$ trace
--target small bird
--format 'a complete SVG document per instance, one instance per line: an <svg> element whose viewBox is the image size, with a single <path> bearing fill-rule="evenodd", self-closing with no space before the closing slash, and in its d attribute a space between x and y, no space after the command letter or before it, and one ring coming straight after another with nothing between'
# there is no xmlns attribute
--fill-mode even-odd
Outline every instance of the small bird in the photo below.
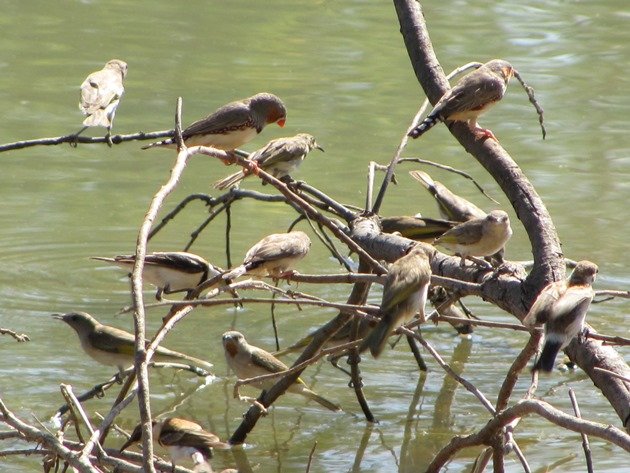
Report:
<svg viewBox="0 0 630 473"><path fill-rule="evenodd" d="M412 320L415 315L423 322L425 321L425 306L431 275L431 270L429 258L433 253L427 246L418 244L410 249L408 253L397 260L389 268L383 290L382 300L380 308L382 313L381 319L376 326L364 340L360 348L360 352L369 348L372 355L376 358L382 353L389 335L398 327Z"/></svg>
<svg viewBox="0 0 630 473"><path fill-rule="evenodd" d="M477 121L478 117L496 103L504 97L509 80L514 76L514 69L509 62L499 59L494 59L484 64L480 67L466 75L452 88L443 95L429 114L420 124L408 133L411 138L417 138L433 127L440 121L448 122L455 121L467 122L472 131L488 138L497 139L491 131L478 126Z"/></svg>
<svg viewBox="0 0 630 473"><path fill-rule="evenodd" d="M235 373L238 379L247 379L267 374L285 371L289 369L285 364L266 351L248 343L243 335L237 331L229 331L221 335L227 364ZM303 380L299 378L288 388L289 392L296 393L315 401L330 410L335 411L342 410L339 406L308 389ZM279 379L270 379L251 384L260 389L269 390Z"/></svg>
<svg viewBox="0 0 630 473"><path fill-rule="evenodd" d="M152 420L153 439L167 449L174 469L177 461L192 459L195 466L204 467L205 470L194 469L196 471L212 471L208 462L213 456L213 448L226 449L230 448L229 444L222 442L216 435L206 431L197 423L176 417L171 417L161 420ZM137 425L129 438L120 449L121 452L142 439L141 425Z"/></svg>
<svg viewBox="0 0 630 473"><path fill-rule="evenodd" d="M543 350L531 371L542 370L546 372L552 372L557 353L569 344L573 338L583 331L585 318L594 296L592 285L598 272L598 267L594 263L585 260L578 262L568 280L557 281L549 284L540 292L523 321L524 325L530 327L544 323L544 331L545 335Z"/></svg>
<svg viewBox="0 0 630 473"><path fill-rule="evenodd" d="M384 217L380 219L381 228L384 233L397 233L404 237L417 241L432 243L437 238L456 225L455 223L450 221L437 219L425 218L414 216L397 216L393 217Z"/></svg>
<svg viewBox="0 0 630 473"><path fill-rule="evenodd" d="M303 231L293 231L288 233L271 234L261 240L248 250L241 265L231 270L222 277L226 279L234 279L247 273L259 277L270 276L274 278L280 278L290 270L295 263L306 256L310 248L311 242L308 236Z"/></svg>
<svg viewBox="0 0 630 473"><path fill-rule="evenodd" d="M507 213L501 210L494 210L482 218L473 219L459 224L436 239L434 244L439 245L453 252L461 257L461 267L465 265L465 258L491 256L503 248L512 235L512 231Z"/></svg>
<svg viewBox="0 0 630 473"><path fill-rule="evenodd" d="M255 164L255 168L250 171L242 170L216 182L213 187L221 190L232 186L239 182L252 172L256 175L258 167L259 168L271 174L276 178L281 179L289 175L297 169L310 151L314 149L318 149L324 151L316 142L312 135L304 133L300 133L292 137L280 138L272 140L262 148L250 154L248 159Z"/></svg>
<svg viewBox="0 0 630 473"><path fill-rule="evenodd" d="M89 314L82 312L73 312L64 314L53 314L52 317L63 321L72 327L79 337L82 348L86 354L103 365L114 366L122 373L126 367L133 365L134 361L134 346L135 338L133 334L114 327L101 324ZM159 346L158 347L153 358L154 361L177 362L193 365L208 371L213 365L205 361Z"/></svg>
<svg viewBox="0 0 630 473"><path fill-rule="evenodd" d="M182 132L183 141L187 147L196 146L208 146L227 151L231 151L250 141L258 135L267 124L276 123L281 127L285 125L286 117L286 109L281 99L271 93L259 93L251 97L226 104L210 115L193 123ZM175 138L170 138L165 140L152 143L142 148L164 147L175 148Z"/></svg>
<svg viewBox="0 0 630 473"><path fill-rule="evenodd" d="M415 170L408 173L423 185L431 194L437 202L440 214L446 220L458 222L463 222L473 219L486 218L486 213L474 204L452 192L439 181L434 181L426 172Z"/></svg>
<svg viewBox="0 0 630 473"><path fill-rule="evenodd" d="M203 282L221 274L223 270L211 264L198 255L186 252L155 252L146 254L144 262L143 277L145 281L157 287L156 299L161 301L163 293L168 294L184 291L190 291ZM119 255L112 258L106 257L92 257L92 259L113 264L130 272L135 264L135 255Z"/></svg>
<svg viewBox="0 0 630 473"><path fill-rule="evenodd" d="M109 146L112 146L111 137L111 131L116 110L124 91L123 81L127 74L128 66L124 61L113 59L106 63L103 69L90 74L81 85L79 108L86 117L83 122L84 128L75 134L76 137L89 127L100 126L107 128L107 138Z"/></svg>

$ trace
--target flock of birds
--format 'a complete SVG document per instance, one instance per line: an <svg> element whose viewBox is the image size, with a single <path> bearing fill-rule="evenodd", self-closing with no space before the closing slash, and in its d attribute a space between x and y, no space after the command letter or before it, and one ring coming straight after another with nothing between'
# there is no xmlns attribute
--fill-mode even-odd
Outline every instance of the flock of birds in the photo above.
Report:
<svg viewBox="0 0 630 473"><path fill-rule="evenodd" d="M245 275L278 279L291 273L296 263L307 255L312 242L303 231L270 234L250 248L239 266L224 271L197 255L186 252L156 252L145 255L143 280L157 287L156 298L161 299L162 295L193 290L203 282L216 278L218 284L229 284L232 280ZM482 269L491 270L502 263L502 251L512 234L508 214L501 210L486 212L454 193L422 171L412 171L410 175L425 186L436 199L443 217L455 224L432 242L459 256L463 268L469 260ZM390 265L383 288L379 322L367 324L359 351L369 351L375 357L380 356L390 335L400 326L416 318L424 321L431 276L431 261L437 249L431 244L418 242L409 246L407 253ZM523 322L531 328L544 323L545 340L543 349L534 366L534 370L552 371L557 353L582 332L586 314L594 295L592 285L597 273L597 266L589 261L579 261L568 280L551 283L540 292ZM203 145L231 152L253 139L269 124L275 123L282 127L286 119L286 108L279 98L269 93L260 93L251 97L229 103L183 130L182 137L186 146ZM479 139L496 139L491 131L477 126L478 116L502 98L515 71L507 61L495 59L466 75L442 97L424 120L408 134L415 139L440 122L466 122ZM134 334L102 324L89 314L82 312L53 315L75 329L84 352L100 363L117 367L120 371L134 363ZM80 108L86 116L83 126L104 126L109 140L115 113L124 90L123 81L127 73L127 63L116 59L108 62L102 70L90 74L81 87ZM251 166L214 183L217 189L226 189L260 168L279 178L289 178L311 150L321 148L310 134L301 133L293 137L273 140L249 156ZM213 448L228 448L226 444L194 422L176 417L154 421L154 434L159 443L169 449L173 463L183 458L193 458L195 465L207 465ZM287 370L287 366L272 353L248 343L242 333L228 330L222 337L226 362L240 380ZM210 363L159 346L155 353L156 361L180 361L205 369L212 368ZM309 389L299 378L289 389L333 411L341 410L340 406ZM96 258L130 271L135 262L135 254ZM139 426L124 445L123 450L141 439ZM170 138L144 147L175 147L174 139ZM253 385L263 390L271 387L276 380L264 380Z"/></svg>

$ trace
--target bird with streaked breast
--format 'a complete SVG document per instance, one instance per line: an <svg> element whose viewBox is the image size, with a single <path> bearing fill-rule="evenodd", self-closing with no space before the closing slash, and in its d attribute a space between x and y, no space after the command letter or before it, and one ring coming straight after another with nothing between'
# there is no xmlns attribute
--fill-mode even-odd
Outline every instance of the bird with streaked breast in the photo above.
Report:
<svg viewBox="0 0 630 473"><path fill-rule="evenodd" d="M598 272L597 264L584 260L578 263L568 279L550 283L540 292L523 321L524 326L531 327L544 323L544 343L542 351L532 370L549 372L553 370L556 357L559 351L567 346L573 338L577 336L583 331L585 318L594 297L592 286Z"/></svg>
<svg viewBox="0 0 630 473"><path fill-rule="evenodd" d="M208 462L213 456L213 448L224 449L229 449L230 445L222 441L214 434L206 431L197 423L182 418L171 417L161 420L152 420L152 428L154 441L168 450L171 461L174 469L177 462L184 460L192 460L195 466L202 466L210 469L194 471L212 471ZM129 438L120 449L121 452L140 441L142 437L141 425L137 425Z"/></svg>
<svg viewBox="0 0 630 473"><path fill-rule="evenodd" d="M257 136L267 124L276 123L281 127L285 125L287 111L281 99L271 93L259 93L251 97L226 104L208 116L195 122L182 131L182 137L186 146L207 146L226 151L231 151L247 143ZM159 142L155 142L143 147L142 149L160 147L175 148L175 138L170 138Z"/></svg>
<svg viewBox="0 0 630 473"><path fill-rule="evenodd" d="M53 314L52 317L63 321L75 330L79 338L81 346L85 353L99 363L110 366L116 366L121 373L134 363L135 349L135 338L133 334L120 329L102 324L89 314L84 312L72 312L64 314ZM158 346L152 359L156 361L187 363L206 370L212 369L212 364L194 357ZM146 341L147 346L150 341Z"/></svg>
<svg viewBox="0 0 630 473"><path fill-rule="evenodd" d="M288 176L296 170L311 150L316 149L324 151L316 142L311 134L301 133L291 137L280 138L272 140L262 148L250 154L248 158L252 163L255 169L250 170L242 170L218 181L214 185L215 189L223 190L236 184L250 174L257 174L257 169L261 169L269 173L277 179L282 179Z"/></svg>
<svg viewBox="0 0 630 473"><path fill-rule="evenodd" d="M258 277L270 276L278 279L291 270L295 263L306 256L311 246L311 242L308 236L302 231L292 231L287 233L271 234L265 237L248 250L242 264L223 275L223 279L234 279L247 273Z"/></svg>
<svg viewBox="0 0 630 473"><path fill-rule="evenodd" d="M419 137L441 121L446 122L460 121L467 122L472 132L483 137L491 138L497 141L492 131L478 126L477 118L504 97L509 81L514 76L514 69L509 62L499 59L494 59L484 64L480 67L466 75L452 88L442 96L433 109L421 123L407 134L414 139Z"/></svg>
<svg viewBox="0 0 630 473"><path fill-rule="evenodd" d="M270 353L258 347L249 344L241 332L229 331L223 334L222 339L226 361L228 365L235 373L238 379L247 379L267 374L276 373L288 370L288 366L276 358ZM302 379L298 378L286 391L304 396L333 411L341 410L340 406L324 398L308 388ZM279 377L251 383L255 387L265 390L269 389L278 382Z"/></svg>
<svg viewBox="0 0 630 473"><path fill-rule="evenodd" d="M211 264L200 256L186 252L153 252L145 255L143 271L143 279L157 288L156 299L161 300L162 293L168 294L192 290L203 282L221 274L223 270ZM92 259L109 263L131 272L135 263L136 255L119 255L112 257L92 257Z"/></svg>

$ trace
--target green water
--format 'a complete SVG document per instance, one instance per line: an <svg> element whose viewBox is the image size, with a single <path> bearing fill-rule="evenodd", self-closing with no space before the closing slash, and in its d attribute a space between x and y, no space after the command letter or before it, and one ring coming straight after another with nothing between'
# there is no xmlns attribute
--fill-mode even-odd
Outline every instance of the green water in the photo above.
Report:
<svg viewBox="0 0 630 473"><path fill-rule="evenodd" d="M229 101L266 90L281 96L289 111L286 129L270 126L245 149L252 150L277 137L309 131L327 151L310 155L298 175L338 200L361 206L364 202L367 165L371 161L387 163L423 98L411 68L391 2L220 1L1 1L0 102L3 112L0 142L63 135L81 128L77 89L84 77L115 56L130 64L125 94L118 110L114 132L126 133L170 129L177 95L184 99L184 123L189 123ZM501 57L510 61L532 87L545 110L548 139L542 142L534 111L516 81L503 101L481 120L520 164L550 209L568 258L593 260L601 267L597 288L627 289L629 255L626 242L630 227L625 210L630 193L629 78L630 15L624 2L514 1L422 2L436 53L447 71L469 61ZM27 333L33 341L22 345L3 335L0 396L24 420L47 419L62 402L58 384L70 382L79 393L112 375L112 370L85 358L71 329L50 318L49 313L83 309L105 322L131 331L131 319L115 313L131 300L124 275L87 258L133 252L138 229L153 194L168 177L175 155L166 151L141 151L138 142L118 146L38 147L0 154L0 222L0 326ZM367 427L345 376L326 363L304 373L306 382L343 406L345 413L333 414L292 395L284 396L249 436L245 455L254 471L303 472L315 440L312 471L418 472L453 435L472 433L489 419L474 397L452 383L431 359L427 377L420 377L404 344L375 361L367 356L362 364L366 395L380 424ZM246 406L230 398L235 377L227 375L219 336L231 327L243 332L252 343L272 349L273 340L268 309L253 305L240 312L229 309L198 309L169 335L164 345L213 361L220 379L202 388L187 374L162 371L151 374L152 410L194 419L226 439L239 424ZM448 325L426 328L426 338L491 400L512 360L526 341L525 335L478 328L471 341L457 339ZM534 470L566 458L555 471L584 471L579 438L532 416L519 424L516 438ZM233 208L233 255L236 260L263 235L286 229L296 215L285 206L241 202ZM621 421L583 373L556 373L540 383L539 396L570 413L567 386L575 388L585 418L619 426ZM404 155L432 159L471 173L508 211L509 204L482 168L453 140L442 125L411 145ZM399 186L391 187L382 210L384 215L414 214L437 215L431 198L406 173L412 166L399 169ZM165 212L190 193L211 192L210 183L231 171L200 155L191 161L177 190L166 203ZM150 244L150 250L180 250L208 213L201 204L194 204ZM288 344L332 317L328 309L277 309L282 344ZM625 302L615 301L593 306L588 321L601 333L629 335ZM218 264L225 265L223 216L205 231L191 250ZM616 471L630 460L622 450L591 438L596 471ZM449 173L428 171L486 210L494 207L474 187ZM340 269L317 243L299 269L303 272L334 272ZM530 259L527 237L512 212L514 236L507 249L509 259ZM2 471L38 471L41 459L35 455L27 458L0 458ZM301 285L299 289L336 301L345 301L348 288ZM476 299L468 303L479 316L496 321L513 321L512 317ZM479 452L471 449L451 464L448 471L462 471ZM85 404L89 412L107 413L112 395ZM215 469L236 465L231 452L219 452L213 462ZM139 418L133 406L118 419L129 430ZM148 331L158 329L162 312L149 312ZM506 462L507 471L523 471L513 455ZM513 399L521 397L529 385L522 379ZM113 434L107 445L118 446L123 438ZM263 189L253 180L244 187ZM369 300L379 302L376 290Z"/></svg>

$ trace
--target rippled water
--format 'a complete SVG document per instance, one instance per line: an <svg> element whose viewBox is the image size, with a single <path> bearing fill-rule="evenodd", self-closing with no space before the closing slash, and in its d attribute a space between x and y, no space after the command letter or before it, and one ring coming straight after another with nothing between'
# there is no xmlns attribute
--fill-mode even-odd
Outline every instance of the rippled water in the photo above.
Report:
<svg viewBox="0 0 630 473"><path fill-rule="evenodd" d="M423 98L410 66L392 4L385 2L264 2L191 2L66 2L62 3L3 1L0 100L4 113L0 142L66 134L79 128L78 87L85 75L115 56L129 62L129 77L113 131L122 133L170 129L177 95L184 98L184 122L189 123L228 101L267 89L282 97L290 110L285 130L270 126L247 149L254 149L270 139L308 130L327 151L310 156L298 175L341 201L363 206L368 162L387 163ZM502 57L511 61L530 85L544 108L549 139L542 142L535 113L516 81L504 100L482 119L525 171L550 209L568 257L593 259L601 266L597 287L625 289L628 283L626 241L630 228L625 210L630 190L630 141L628 137L629 17L622 2L462 1L422 3L436 51L446 71L470 61ZM1 368L0 394L9 407L26 419L47 419L61 403L58 384L71 382L78 393L108 378L113 371L85 358L71 329L48 317L50 313L84 309L106 323L131 330L131 318L115 313L130 301L126 276L88 258L132 252L140 223L154 193L167 178L174 156L167 151L143 152L136 143L119 146L37 147L2 154L0 251L4 270L0 275L0 326L27 333L33 341L18 345L7 337L0 338L6 361ZM380 423L367 427L344 375L325 363L305 373L306 382L343 406L346 412L336 415L292 395L284 396L248 439L244 454L255 471L303 472L313 443L317 441L312 471L419 471L453 435L471 433L489 419L474 397L452 383L430 359L427 377L419 375L404 343L375 362L367 356L362 363L366 394ZM274 345L268 309L252 305L238 312L231 308L198 309L166 338L165 346L214 361L219 379L206 386L185 374L156 370L151 376L153 413L172 412L198 421L224 438L235 430L246 407L231 398L234 377L227 375L220 343L220 333L235 327L256 344L270 349ZM479 328L470 341L457 339L449 326L426 327L426 338L481 391L492 397L526 336ZM516 437L534 469L568 458L556 471L584 470L579 438L532 416L519 424ZM295 216L283 206L240 202L233 208L233 259L237 259L264 234L285 230ZM541 382L539 395L569 413L568 385L576 389L584 417L619 426L621 422L583 373L557 373ZM509 204L486 174L440 126L410 145L405 155L432 159L470 172L506 209ZM398 186L390 188L383 209L384 215L435 214L433 201L406 173L401 167ZM334 315L326 309L279 307L276 312L282 344L287 345ZM208 213L202 204L194 203L151 243L150 250L180 250ZM200 156L192 160L178 189L166 204L166 211L190 193L211 191L209 184L230 171ZM589 322L601 332L629 335L625 302L615 301L592 307ZM223 217L204 232L191 250L225 266ZM616 471L629 458L622 451L591 438L596 471ZM488 211L494 206L470 185L445 172L429 171ZM300 268L304 272L334 272L339 268L317 244ZM512 214L515 232L507 257L520 260L531 258L527 237ZM303 284L298 289L337 301L346 301L348 287L320 287ZM512 321L512 317L473 299L468 303L478 316L497 321ZM39 457L0 459L14 471L36 471ZM449 471L463 471L479 451L468 450L449 465ZM107 412L112 397L86 403L90 411ZM232 453L218 451L215 468L236 464ZM137 422L137 413L130 407L119 421L128 430ZM158 329L163 312L149 311L148 331ZM507 471L523 471L512 455L506 464ZM527 390L526 380L519 382L515 400ZM375 290L369 299L377 304L380 296ZM244 187L261 189L253 180Z"/></svg>

